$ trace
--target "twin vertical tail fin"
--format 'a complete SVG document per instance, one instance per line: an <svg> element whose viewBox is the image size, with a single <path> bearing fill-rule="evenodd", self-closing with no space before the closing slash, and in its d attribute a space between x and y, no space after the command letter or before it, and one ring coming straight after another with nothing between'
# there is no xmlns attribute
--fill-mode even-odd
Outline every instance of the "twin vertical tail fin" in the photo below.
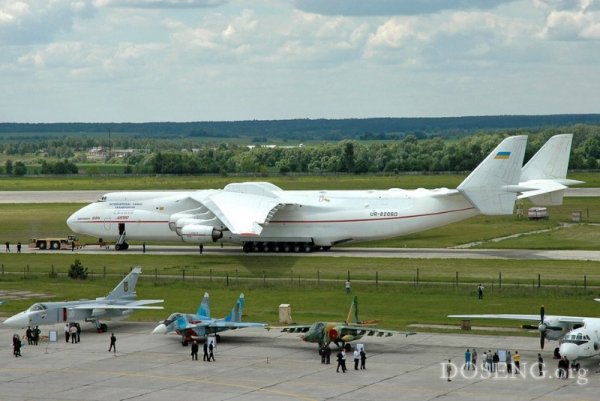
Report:
<svg viewBox="0 0 600 401"><path fill-rule="evenodd" d="M239 297L234 306L230 312L224 319L224 321L229 322L241 322L242 320L242 316L245 303L245 300L243 292Z"/></svg>
<svg viewBox="0 0 600 401"><path fill-rule="evenodd" d="M197 311L197 315L207 318L211 318L210 305L209 295L206 291Z"/></svg>
<svg viewBox="0 0 600 401"><path fill-rule="evenodd" d="M518 199L529 198L534 205L543 206L561 205L562 203L564 192L568 185L573 185L582 183L581 181L566 179L569 161L572 139L573 134L563 134L554 136L547 141L542 147L527 163L521 170L520 186L528 188Z"/></svg>
<svg viewBox="0 0 600 401"><path fill-rule="evenodd" d="M508 137L502 141L457 188L482 214L491 215L497 215L512 214L517 195L522 189L519 184L527 140L527 135Z"/></svg>
<svg viewBox="0 0 600 401"><path fill-rule="evenodd" d="M130 273L104 298L107 299L135 299L136 295L135 289L139 276L142 271L140 267L134 267Z"/></svg>

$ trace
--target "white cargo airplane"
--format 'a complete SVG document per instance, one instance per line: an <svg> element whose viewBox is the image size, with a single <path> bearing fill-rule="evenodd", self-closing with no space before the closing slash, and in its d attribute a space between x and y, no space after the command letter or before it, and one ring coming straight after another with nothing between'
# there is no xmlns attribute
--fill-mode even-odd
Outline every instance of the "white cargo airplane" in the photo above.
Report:
<svg viewBox="0 0 600 401"><path fill-rule="evenodd" d="M128 316L136 310L145 309L163 309L163 306L147 306L151 304L162 303L164 300L136 300L136 293L135 288L141 271L140 267L135 267L107 296L90 300L67 301L61 302L43 302L34 304L26 310L6 319L3 324L8 326L21 328L28 326L43 325L82 321L95 323L98 331L107 331L107 325L100 323L99 319L118 318L123 318Z"/></svg>
<svg viewBox="0 0 600 401"><path fill-rule="evenodd" d="M447 315L451 318L468 319L494 319L521 320L538 322L538 325L522 325L522 328L537 330L540 332L540 347L544 349L545 339L554 340L559 340L559 352L561 356L566 356L573 366L578 367L577 361L596 356L600 356L600 318L571 316L545 315L543 305L539 315L513 314L483 314L461 315ZM600 298L596 298L595 301L600 302Z"/></svg>
<svg viewBox="0 0 600 401"><path fill-rule="evenodd" d="M268 182L231 183L221 190L146 192L121 192L107 193L97 201L79 210L68 218L67 223L74 232L114 241L116 250L128 248L127 240L154 241L180 241L199 244L221 241L242 244L244 251L302 251L309 252L316 249L328 249L335 244L379 239L405 235L453 223L479 214L494 215L512 214L516 197L530 197L538 205L561 204L564 188L580 181L566 180L572 134L554 136L522 169L527 136L516 136L505 138L456 189L406 190L394 188L388 190L286 191Z"/></svg>

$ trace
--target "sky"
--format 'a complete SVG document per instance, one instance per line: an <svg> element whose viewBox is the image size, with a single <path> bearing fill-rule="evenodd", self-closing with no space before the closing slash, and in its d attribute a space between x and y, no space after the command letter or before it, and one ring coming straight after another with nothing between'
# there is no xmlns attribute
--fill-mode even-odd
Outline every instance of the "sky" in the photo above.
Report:
<svg viewBox="0 0 600 401"><path fill-rule="evenodd" d="M0 122L125 122L262 120L307 118L436 117L527 114L600 113L600 0L155 0L0 0Z"/></svg>

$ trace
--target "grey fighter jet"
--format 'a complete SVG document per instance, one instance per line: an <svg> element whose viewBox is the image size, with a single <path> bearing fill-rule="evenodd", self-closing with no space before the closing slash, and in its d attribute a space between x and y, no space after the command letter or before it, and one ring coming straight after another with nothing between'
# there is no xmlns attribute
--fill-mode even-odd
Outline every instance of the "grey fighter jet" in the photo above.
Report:
<svg viewBox="0 0 600 401"><path fill-rule="evenodd" d="M26 310L6 319L3 324L8 326L20 328L30 326L55 324L59 323L83 321L94 323L99 331L107 331L107 325L100 323L100 319L115 318L121 318L126 317L136 310L143 309L163 309L163 306L147 306L151 304L162 303L164 300L136 300L136 294L135 289L139 276L142 272L140 267L135 267L106 297L102 297L91 300L87 300L56 302L43 302L34 304Z"/></svg>

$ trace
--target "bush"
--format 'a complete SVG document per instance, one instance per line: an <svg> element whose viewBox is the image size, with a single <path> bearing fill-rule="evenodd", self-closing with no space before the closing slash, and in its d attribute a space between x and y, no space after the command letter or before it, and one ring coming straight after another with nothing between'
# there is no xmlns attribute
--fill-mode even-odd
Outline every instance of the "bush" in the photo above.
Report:
<svg viewBox="0 0 600 401"><path fill-rule="evenodd" d="M69 276L70 278L75 279L79 279L84 280L86 279L88 274L87 270L88 269L84 267L79 259L75 259L74 263L70 265Z"/></svg>

